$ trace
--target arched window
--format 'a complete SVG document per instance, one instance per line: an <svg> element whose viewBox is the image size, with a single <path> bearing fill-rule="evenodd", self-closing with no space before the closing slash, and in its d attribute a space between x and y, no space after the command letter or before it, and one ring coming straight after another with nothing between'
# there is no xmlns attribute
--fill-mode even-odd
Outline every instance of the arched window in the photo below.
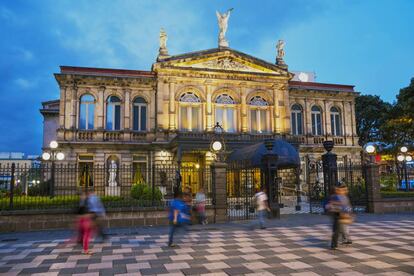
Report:
<svg viewBox="0 0 414 276"><path fill-rule="evenodd" d="M89 94L86 94L80 97L80 106L79 111L80 109L79 122L79 129L84 130L89 130L94 129L94 116L95 104L95 100L93 96Z"/></svg>
<svg viewBox="0 0 414 276"><path fill-rule="evenodd" d="M221 94L216 98L215 105L215 122L217 122L222 126L224 131L229 132L235 132L236 130L236 114L235 106L236 108L235 102L233 98L227 94Z"/></svg>
<svg viewBox="0 0 414 276"><path fill-rule="evenodd" d="M179 98L180 110L180 122L179 129L185 131L197 131L201 130L201 102L199 97L192 92L186 92Z"/></svg>
<svg viewBox="0 0 414 276"><path fill-rule="evenodd" d="M316 136L319 135L323 135L322 130L322 114L321 109L317 106L313 106L311 109L312 128L312 134Z"/></svg>
<svg viewBox="0 0 414 276"><path fill-rule="evenodd" d="M251 98L249 102L250 116L250 128L251 132L260 133L268 132L270 128L269 123L268 114L269 106L267 101L260 96L256 96L252 98Z"/></svg>
<svg viewBox="0 0 414 276"><path fill-rule="evenodd" d="M298 104L294 104L291 109L291 130L293 135L303 135L303 116L302 107Z"/></svg>
<svg viewBox="0 0 414 276"><path fill-rule="evenodd" d="M110 96L107 101L106 118L106 129L109 130L120 130L121 118L121 102L119 98L115 96Z"/></svg>
<svg viewBox="0 0 414 276"><path fill-rule="evenodd" d="M133 105L133 130L136 131L146 131L147 129L147 103L144 98L140 97L138 97L134 100Z"/></svg>
<svg viewBox="0 0 414 276"><path fill-rule="evenodd" d="M335 107L332 107L330 110L331 127L332 135L336 136L340 136L342 135L341 120L341 115L339 109Z"/></svg>

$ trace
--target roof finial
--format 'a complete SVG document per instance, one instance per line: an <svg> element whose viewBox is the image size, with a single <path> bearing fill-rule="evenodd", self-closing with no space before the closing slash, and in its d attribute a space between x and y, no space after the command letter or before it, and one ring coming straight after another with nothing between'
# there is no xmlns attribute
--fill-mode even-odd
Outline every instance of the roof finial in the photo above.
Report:
<svg viewBox="0 0 414 276"><path fill-rule="evenodd" d="M277 53L276 61L276 65L280 66L281 67L286 67L287 69L287 66L283 59L285 55L284 46L285 46L285 42L282 40L278 40L278 41L276 45Z"/></svg>

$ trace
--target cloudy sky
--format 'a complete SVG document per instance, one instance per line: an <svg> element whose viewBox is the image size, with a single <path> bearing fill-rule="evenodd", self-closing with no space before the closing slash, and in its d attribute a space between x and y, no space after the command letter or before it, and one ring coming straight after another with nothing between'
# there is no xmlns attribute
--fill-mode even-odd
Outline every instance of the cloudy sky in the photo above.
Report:
<svg viewBox="0 0 414 276"><path fill-rule="evenodd" d="M275 58L275 42L279 39L285 39L286 60L290 70L315 71L319 82L353 84L362 94L378 94L386 101L393 102L400 88L408 85L410 78L414 76L414 29L414 0L367 0L361 1L343 0L306 0L232 1L200 0L174 1L83 0L75 1L53 0L0 0L0 90L2 101L0 112L0 151L20 151L32 154L40 153L42 137L42 117L39 112L41 102L58 98L58 87L53 75L62 65L149 70L157 55L159 29L163 26L169 35L168 46L170 54L175 54L217 47L217 36L218 30L215 10L224 11L229 8L234 8L229 21L228 37L230 47L272 62Z"/></svg>

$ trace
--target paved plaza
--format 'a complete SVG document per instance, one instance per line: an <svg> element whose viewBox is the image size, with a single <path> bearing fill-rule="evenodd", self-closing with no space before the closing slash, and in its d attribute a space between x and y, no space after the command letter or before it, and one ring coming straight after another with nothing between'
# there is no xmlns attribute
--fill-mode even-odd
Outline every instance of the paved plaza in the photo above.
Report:
<svg viewBox="0 0 414 276"><path fill-rule="evenodd" d="M101 243L95 241L92 245L93 256L82 255L80 246L67 246L67 241L71 235L68 231L55 231L28 233L0 234L0 275L7 275L290 275L294 276L333 275L414 275L414 216L406 215L385 216L371 215L361 215L351 228L351 232L354 242L352 246L343 246L334 251L329 249L330 230L329 217L314 215L295 215L271 221L268 228L263 230L250 230L247 222L220 225L194 226L185 234L181 233L175 238L179 246L175 248L167 248L167 227L152 227L129 229L111 229L108 241Z"/></svg>

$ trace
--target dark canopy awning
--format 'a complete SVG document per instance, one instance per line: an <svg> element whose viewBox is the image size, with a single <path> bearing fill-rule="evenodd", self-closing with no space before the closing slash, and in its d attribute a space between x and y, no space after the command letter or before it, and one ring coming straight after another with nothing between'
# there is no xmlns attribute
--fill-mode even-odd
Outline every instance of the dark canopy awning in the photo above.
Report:
<svg viewBox="0 0 414 276"><path fill-rule="evenodd" d="M250 165L248 166L259 167L262 165L261 161L264 155L268 153L264 142L259 143L239 149L233 151L229 156L227 160L230 163L245 163ZM278 155L278 159L277 164L278 168L282 169L287 168L295 168L300 166L300 160L298 152L293 145L281 139L277 139L273 141L273 148L271 152Z"/></svg>

